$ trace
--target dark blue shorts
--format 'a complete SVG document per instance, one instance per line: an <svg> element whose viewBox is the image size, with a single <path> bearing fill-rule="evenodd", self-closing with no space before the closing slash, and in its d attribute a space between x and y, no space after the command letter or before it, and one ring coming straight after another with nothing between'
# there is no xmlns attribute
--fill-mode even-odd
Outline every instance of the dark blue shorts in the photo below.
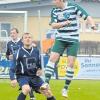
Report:
<svg viewBox="0 0 100 100"><path fill-rule="evenodd" d="M39 91L37 90L39 90L41 86L44 82L40 77L36 76L34 78L25 76L20 76L17 81L18 81L20 87L22 88L22 86L28 84L31 88L32 86L32 89L37 92Z"/></svg>

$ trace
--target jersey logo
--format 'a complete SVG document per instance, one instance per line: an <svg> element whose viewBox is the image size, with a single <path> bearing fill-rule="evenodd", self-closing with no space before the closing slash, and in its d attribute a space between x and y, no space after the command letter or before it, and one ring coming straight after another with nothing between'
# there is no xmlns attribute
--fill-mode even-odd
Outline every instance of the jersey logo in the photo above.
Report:
<svg viewBox="0 0 100 100"><path fill-rule="evenodd" d="M58 20L68 20L70 17L70 13L64 12L66 13L62 13L58 14Z"/></svg>
<svg viewBox="0 0 100 100"><path fill-rule="evenodd" d="M67 20L70 18L70 13L63 13L64 18Z"/></svg>
<svg viewBox="0 0 100 100"><path fill-rule="evenodd" d="M62 13L59 13L58 16L58 20L62 20L64 17Z"/></svg>
<svg viewBox="0 0 100 100"><path fill-rule="evenodd" d="M34 57L33 57L26 58L26 61L27 69L32 69L36 68L36 59Z"/></svg>

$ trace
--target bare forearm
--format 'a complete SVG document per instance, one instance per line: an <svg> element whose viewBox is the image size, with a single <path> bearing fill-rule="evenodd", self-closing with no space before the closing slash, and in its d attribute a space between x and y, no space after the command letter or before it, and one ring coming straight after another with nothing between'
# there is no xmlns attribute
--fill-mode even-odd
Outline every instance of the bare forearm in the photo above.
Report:
<svg viewBox="0 0 100 100"><path fill-rule="evenodd" d="M64 26L60 23L52 23L51 25L53 29L58 29Z"/></svg>
<svg viewBox="0 0 100 100"><path fill-rule="evenodd" d="M56 23L52 23L51 25L53 29L58 29L70 24L70 21L67 20L67 21Z"/></svg>
<svg viewBox="0 0 100 100"><path fill-rule="evenodd" d="M90 16L87 17L87 21L91 26L91 27L95 26L95 23L92 17Z"/></svg>

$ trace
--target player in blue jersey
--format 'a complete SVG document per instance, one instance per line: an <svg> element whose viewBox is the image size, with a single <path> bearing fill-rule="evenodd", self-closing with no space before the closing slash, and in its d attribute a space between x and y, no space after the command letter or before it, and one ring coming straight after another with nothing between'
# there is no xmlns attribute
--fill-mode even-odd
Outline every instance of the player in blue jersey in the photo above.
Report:
<svg viewBox="0 0 100 100"><path fill-rule="evenodd" d="M26 97L31 90L31 86L32 88L32 89L38 93L40 93L44 94L47 98L47 100L55 100L54 96L52 94L49 86L47 86L47 88L43 90L42 88L41 90L41 86L45 83L44 82L39 76L40 76L42 72L41 69L39 50L37 48L33 48L32 45L32 37L30 33L24 33L22 40L24 45L23 47L19 49L17 53L14 57L14 60L16 64L16 66L11 68L10 70L10 74L11 84L14 88L15 87L17 83L18 82L22 90L22 91L19 95L17 99L18 100L25 100L26 98ZM15 77L16 75L16 79Z"/></svg>
<svg viewBox="0 0 100 100"><path fill-rule="evenodd" d="M79 45L79 25L78 16L82 17L85 20L91 25L91 28L95 30L96 28L95 24L91 16L83 9L78 5L73 3L70 3L64 0L53 0L53 3L56 7L52 9L51 14L51 26L52 28L57 30L58 31L56 35L55 42L51 51L50 57L46 67L45 72L46 81L48 84L50 80L52 75L54 72L55 63L57 62L61 54L62 55L65 49L66 50L67 48L68 64L67 66L66 64L66 77L64 89L62 91L62 96L67 97L68 97L67 93L69 85L70 85L72 79L74 74L74 70L73 66L76 58ZM45 84L44 86L41 88L45 88Z"/></svg>
<svg viewBox="0 0 100 100"><path fill-rule="evenodd" d="M15 54L18 50L18 49L22 47L23 44L20 38L18 38L18 34L19 32L17 28L12 28L10 32L10 34L11 40L7 43L7 47L6 56L8 60L12 60L13 58L13 54Z"/></svg>
<svg viewBox="0 0 100 100"><path fill-rule="evenodd" d="M12 28L10 32L10 34L11 40L7 43L7 47L6 56L7 58L10 62L10 67L12 67L14 63L13 62L13 56L16 52L17 54L18 49L20 49L23 45L22 40L18 37L19 33L19 30L16 28ZM34 97L33 91L31 89L30 95L30 99L32 100Z"/></svg>

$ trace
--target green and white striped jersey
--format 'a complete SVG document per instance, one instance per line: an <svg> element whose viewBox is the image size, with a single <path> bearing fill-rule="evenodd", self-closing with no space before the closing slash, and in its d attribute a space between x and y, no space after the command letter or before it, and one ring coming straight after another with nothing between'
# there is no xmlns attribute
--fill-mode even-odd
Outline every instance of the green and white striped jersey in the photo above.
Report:
<svg viewBox="0 0 100 100"><path fill-rule="evenodd" d="M83 18L85 21L89 15L88 15L86 11L82 9L79 5L72 3L65 3L65 8L63 9L57 8L53 8L51 12L51 24L54 22L59 23L57 22L62 22L68 20L72 23L71 24L58 29L57 28L58 32L56 35L56 39L64 41L72 42L79 41L79 30L78 32L79 28L79 22L78 20L79 16Z"/></svg>

